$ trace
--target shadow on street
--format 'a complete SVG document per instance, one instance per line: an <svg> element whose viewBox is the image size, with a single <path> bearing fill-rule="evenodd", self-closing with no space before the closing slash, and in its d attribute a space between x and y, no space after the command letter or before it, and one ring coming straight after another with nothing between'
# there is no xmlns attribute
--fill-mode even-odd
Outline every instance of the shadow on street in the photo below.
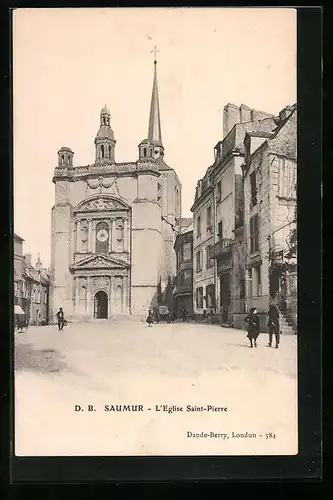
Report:
<svg viewBox="0 0 333 500"><path fill-rule="evenodd" d="M66 369L67 365L64 363L63 358L59 352L54 349L34 349L31 344L16 344L14 352L14 367L15 371L20 371L27 370L42 373L59 372Z"/></svg>

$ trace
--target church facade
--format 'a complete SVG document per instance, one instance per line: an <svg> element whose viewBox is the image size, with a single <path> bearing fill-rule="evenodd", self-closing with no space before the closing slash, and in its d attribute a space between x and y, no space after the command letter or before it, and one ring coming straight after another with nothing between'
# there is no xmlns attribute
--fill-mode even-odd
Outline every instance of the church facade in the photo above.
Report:
<svg viewBox="0 0 333 500"><path fill-rule="evenodd" d="M63 307L66 317L72 321L93 318L107 318L119 315L145 315L149 309L162 303L164 291L172 281L177 269L173 248L181 215L181 184L175 171L165 163L161 131L156 64L154 60L154 77L149 120L148 137L139 144L138 158L135 162L116 163L115 158L116 139L111 126L111 114L106 106L100 111L100 127L95 139L95 161L93 165L74 166L74 152L69 147L62 147L58 153L58 164L55 169L53 179L55 186L55 201L52 212L50 320L54 317L59 307Z"/></svg>

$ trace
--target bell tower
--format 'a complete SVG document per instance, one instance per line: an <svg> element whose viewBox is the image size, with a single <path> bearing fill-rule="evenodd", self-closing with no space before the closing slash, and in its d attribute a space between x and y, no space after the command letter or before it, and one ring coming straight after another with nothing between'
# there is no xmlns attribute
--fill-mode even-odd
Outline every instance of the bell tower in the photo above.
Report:
<svg viewBox="0 0 333 500"><path fill-rule="evenodd" d="M157 73L156 46L154 49L154 73L153 82L148 129L148 138L143 140L139 145L139 160L150 159L163 159L164 155L164 149L161 134L161 128L160 113L158 92Z"/></svg>
<svg viewBox="0 0 333 500"><path fill-rule="evenodd" d="M95 139L95 160L96 164L111 163L115 162L115 147L116 141L114 138L114 133L110 125L111 118L111 114L109 110L106 105L102 109L100 113L100 127Z"/></svg>

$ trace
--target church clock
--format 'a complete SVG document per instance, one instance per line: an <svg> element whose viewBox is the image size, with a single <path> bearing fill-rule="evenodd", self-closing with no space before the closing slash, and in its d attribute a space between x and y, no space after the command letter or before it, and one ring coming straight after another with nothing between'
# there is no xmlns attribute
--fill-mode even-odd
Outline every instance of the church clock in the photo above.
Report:
<svg viewBox="0 0 333 500"><path fill-rule="evenodd" d="M108 232L104 229L100 229L97 233L97 239L99 242L103 242L107 241L108 237Z"/></svg>

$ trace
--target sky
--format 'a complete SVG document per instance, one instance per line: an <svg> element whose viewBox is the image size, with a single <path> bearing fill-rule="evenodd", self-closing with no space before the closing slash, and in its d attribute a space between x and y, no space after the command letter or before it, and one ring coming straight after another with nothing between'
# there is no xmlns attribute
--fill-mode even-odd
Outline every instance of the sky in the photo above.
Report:
<svg viewBox="0 0 333 500"><path fill-rule="evenodd" d="M149 112L153 75L153 45L158 47L157 64L162 137L165 150L165 161L176 170L182 184L183 217L189 217L196 184L213 160L213 147L223 136L223 108L227 103L242 104L271 113L278 113L285 105L296 103L296 10L291 8L191 8L45 9L15 9L13 31L13 116L14 144L14 231L24 239L24 253L31 253L33 265L39 255L45 267L50 265L51 209L54 203L54 186L52 179L59 148L68 145L74 152L74 165L85 165L94 162L94 139L99 127L99 112L106 103L111 112L111 125L117 141L115 152L116 162L135 161L138 157L138 143L147 136Z"/></svg>

